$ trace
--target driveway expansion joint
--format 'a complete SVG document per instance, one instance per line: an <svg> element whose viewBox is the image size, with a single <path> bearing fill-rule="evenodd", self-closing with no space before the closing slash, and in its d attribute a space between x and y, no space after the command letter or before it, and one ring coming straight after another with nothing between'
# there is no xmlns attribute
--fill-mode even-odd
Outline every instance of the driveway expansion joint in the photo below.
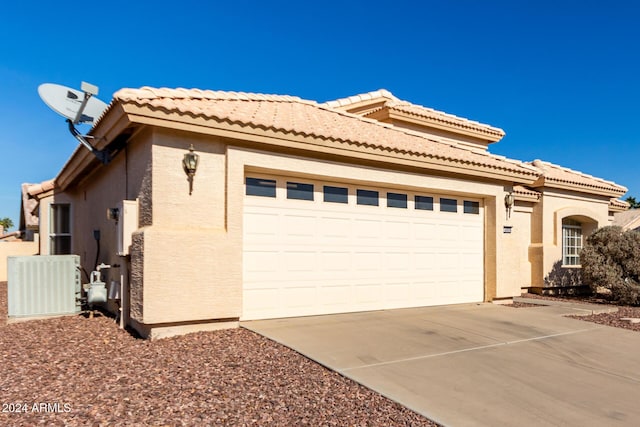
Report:
<svg viewBox="0 0 640 427"><path fill-rule="evenodd" d="M462 349L445 352L407 358L375 363L364 365L339 369L338 372L343 373L351 371L395 364L444 356L499 347L516 344L541 340L580 333L600 329L596 327L581 329L537 337L515 340L499 342L494 344L490 344Z"/></svg>

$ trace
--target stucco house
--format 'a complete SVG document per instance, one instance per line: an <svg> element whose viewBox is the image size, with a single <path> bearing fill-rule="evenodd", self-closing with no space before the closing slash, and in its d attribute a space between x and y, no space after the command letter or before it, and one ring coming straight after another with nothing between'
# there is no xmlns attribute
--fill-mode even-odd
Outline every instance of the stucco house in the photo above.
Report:
<svg viewBox="0 0 640 427"><path fill-rule="evenodd" d="M584 237L599 227L611 224L614 213L626 210L628 204L616 199L627 191L620 185L543 161L523 162L491 154L487 148L505 135L501 129L403 101L384 89L322 104L290 96L145 87L119 90L91 133L95 147L108 153L112 160L105 165L80 145L55 179L55 190L40 200L41 254L78 253L86 270L93 270L95 259L113 266L108 273L110 286L122 286L124 319L144 336L154 337L193 330L233 326L243 320L461 303L508 301L526 288L544 285L544 278L559 260L564 268L579 268L579 253ZM200 157L191 184L182 165L190 147Z"/></svg>

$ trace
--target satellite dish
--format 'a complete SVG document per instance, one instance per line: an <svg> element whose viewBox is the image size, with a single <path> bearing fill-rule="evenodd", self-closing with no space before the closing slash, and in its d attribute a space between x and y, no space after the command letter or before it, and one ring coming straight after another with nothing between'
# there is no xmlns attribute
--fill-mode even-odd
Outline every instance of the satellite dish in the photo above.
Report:
<svg viewBox="0 0 640 427"><path fill-rule="evenodd" d="M67 119L69 130L75 138L104 164L108 164L111 158L114 153L110 150L105 149L99 150L92 146L86 139L92 137L87 135L83 135L75 128L75 124L86 123L93 125L96 121L103 113L108 105L93 96L98 94L98 87L82 81L81 87L81 91L57 84L47 83L43 84L38 87L38 92L42 100L53 110Z"/></svg>
<svg viewBox="0 0 640 427"><path fill-rule="evenodd" d="M70 120L75 124L82 123L88 123L93 125L107 107L106 103L92 96L98 93L98 87L83 82L81 91L61 85L49 83L42 84L38 88L39 95L46 105L59 114Z"/></svg>

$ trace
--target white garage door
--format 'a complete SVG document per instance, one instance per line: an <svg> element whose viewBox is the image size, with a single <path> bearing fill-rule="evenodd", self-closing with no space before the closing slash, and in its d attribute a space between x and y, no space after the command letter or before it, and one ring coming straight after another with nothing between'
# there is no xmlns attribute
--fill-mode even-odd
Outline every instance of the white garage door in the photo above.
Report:
<svg viewBox="0 0 640 427"><path fill-rule="evenodd" d="M451 196L292 178L277 177L251 173L245 180L243 278L243 320L474 302L483 301L483 207L480 200Z"/></svg>

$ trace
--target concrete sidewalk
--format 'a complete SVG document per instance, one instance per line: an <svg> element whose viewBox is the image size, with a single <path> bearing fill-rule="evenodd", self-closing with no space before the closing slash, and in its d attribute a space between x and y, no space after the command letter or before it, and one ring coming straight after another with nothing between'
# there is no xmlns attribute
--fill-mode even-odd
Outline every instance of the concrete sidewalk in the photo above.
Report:
<svg viewBox="0 0 640 427"><path fill-rule="evenodd" d="M478 304L369 312L246 322L242 326L273 339L338 372L444 425L463 426L516 426L530 425L567 426L637 425L640 417L640 334L564 317L563 315L584 313L585 308L554 305L529 308L514 308L489 304Z"/></svg>

